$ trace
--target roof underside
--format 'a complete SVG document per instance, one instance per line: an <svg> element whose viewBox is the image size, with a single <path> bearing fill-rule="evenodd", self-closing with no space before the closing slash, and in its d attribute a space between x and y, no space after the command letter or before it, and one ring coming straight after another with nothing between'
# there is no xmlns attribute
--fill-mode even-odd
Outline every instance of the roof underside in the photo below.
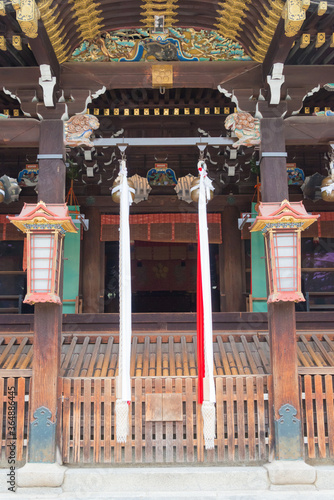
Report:
<svg viewBox="0 0 334 500"><path fill-rule="evenodd" d="M279 42L284 42L291 49L287 59L288 64L331 64L333 57L333 40L334 4L333 0L327 1L327 11L318 13L318 2L312 2L305 14L306 19L296 34L286 39L282 14L285 2L281 0L228 0L222 1L200 0L129 0L125 2L117 0L75 0L59 2L58 0L41 0L38 4L41 17L39 24L39 34L43 25L60 64L69 60L74 50L84 42L97 41L104 33L124 30L152 30L154 22L154 16L158 14L164 15L164 29L206 30L208 38L214 32L221 36L238 43L244 50L246 55L259 62L263 62L272 45L278 43L274 36L279 32ZM36 61L32 42L22 32L16 20L16 13L9 1L6 6L6 16L0 15L0 34L5 38L6 48L0 49L0 66L35 66ZM22 37L22 49L16 47L12 39L13 34ZM309 35L308 39L303 38L304 34Z"/></svg>

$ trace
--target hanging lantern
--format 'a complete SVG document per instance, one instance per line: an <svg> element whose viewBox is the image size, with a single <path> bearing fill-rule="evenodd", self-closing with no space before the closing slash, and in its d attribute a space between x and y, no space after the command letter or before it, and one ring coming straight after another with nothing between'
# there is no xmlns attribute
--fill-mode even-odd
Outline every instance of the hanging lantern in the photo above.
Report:
<svg viewBox="0 0 334 500"><path fill-rule="evenodd" d="M120 204L120 189L121 179L119 175L115 180L112 187L111 192L112 196L112 200L116 203ZM132 200L133 202L135 198L135 193L136 193L134 184L131 179L128 178L127 181Z"/></svg>
<svg viewBox="0 0 334 500"><path fill-rule="evenodd" d="M250 229L251 232L262 231L264 235L265 239L269 292L268 303L283 301L292 301L296 302L305 301L303 294L301 292L301 232L315 222L318 216L310 215L306 212L302 202L297 202L289 203L287 199L280 203L260 203L259 208L259 213Z"/></svg>
<svg viewBox="0 0 334 500"><path fill-rule="evenodd" d="M48 302L62 304L59 295L60 276L62 256L62 243L66 232L78 232L70 217L68 211L66 204L46 204L41 201L37 204L25 204L21 212L18 216L12 216L8 217L10 222L23 232L27 234L27 293L23 303L32 304L42 302Z"/></svg>

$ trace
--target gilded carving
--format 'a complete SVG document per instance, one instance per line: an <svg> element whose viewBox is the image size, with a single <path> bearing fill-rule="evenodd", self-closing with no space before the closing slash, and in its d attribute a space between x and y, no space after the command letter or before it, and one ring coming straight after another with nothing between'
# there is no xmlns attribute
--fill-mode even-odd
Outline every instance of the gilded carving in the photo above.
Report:
<svg viewBox="0 0 334 500"><path fill-rule="evenodd" d="M258 119L253 117L250 113L244 112L237 113L233 113L226 118L225 123L225 129L234 131L238 139L238 141L233 144L233 148L237 148L240 146L244 146L251 147L249 146L259 145L261 141L260 132L260 123Z"/></svg>
<svg viewBox="0 0 334 500"><path fill-rule="evenodd" d="M20 51L21 49L22 51L22 42L21 37L17 35L13 35L12 38L12 44L15 49Z"/></svg>
<svg viewBox="0 0 334 500"><path fill-rule="evenodd" d="M285 4L283 9L282 16L285 21L285 33L287 37L292 37L296 35L301 28L303 23L306 18L306 11L310 4L310 0L287 0Z"/></svg>
<svg viewBox="0 0 334 500"><path fill-rule="evenodd" d="M69 52L69 41L66 41L66 37L62 34L65 30L65 24L61 21L61 17L56 7L51 7L53 0L41 0L38 5L41 17L53 47L59 63L65 62L68 58Z"/></svg>
<svg viewBox="0 0 334 500"><path fill-rule="evenodd" d="M92 0L73 0L73 10L76 18L76 24L78 25L78 29L81 33L82 40L91 40L97 36L101 29L102 21L103 21L101 15L103 11L96 8L97 3Z"/></svg>
<svg viewBox="0 0 334 500"><path fill-rule="evenodd" d="M249 60L250 58L244 54L242 47L237 43L227 39L214 31L174 28L170 28L163 34L155 34L142 29L132 30L122 30L103 34L92 41L85 41L73 52L71 60L78 62L85 61L122 61L171 61L178 60L182 61L237 60Z"/></svg>
<svg viewBox="0 0 334 500"><path fill-rule="evenodd" d="M84 145L92 147L93 143L89 140L94 130L97 130L100 126L98 118L93 115L84 114L82 115L75 115L65 122L65 145L74 146Z"/></svg>
<svg viewBox="0 0 334 500"><path fill-rule="evenodd" d="M318 48L322 46L325 43L326 39L326 33L322 32L323 33L317 33L316 42L315 47Z"/></svg>
<svg viewBox="0 0 334 500"><path fill-rule="evenodd" d="M7 46L5 37L4 36L0 36L0 50L6 51L7 50Z"/></svg>
<svg viewBox="0 0 334 500"><path fill-rule="evenodd" d="M165 87L166 88L172 88L173 86L173 67L170 65L153 65L152 68L152 87L155 88Z"/></svg>
<svg viewBox="0 0 334 500"><path fill-rule="evenodd" d="M40 14L37 6L35 0L21 0L19 5L20 7L16 12L16 18L23 32L30 38L36 38L38 34L38 19L40 18ZM16 7L12 1L14 8ZM14 3L17 5L17 2Z"/></svg>
<svg viewBox="0 0 334 500"><path fill-rule="evenodd" d="M310 34L303 34L301 38L300 48L306 48L310 43L310 38L311 40Z"/></svg>
<svg viewBox="0 0 334 500"><path fill-rule="evenodd" d="M143 0L143 5L140 7L145 11L140 15L145 16L141 22L148 28L154 28L155 15L164 16L164 27L170 27L177 22L176 18L178 6L178 0Z"/></svg>
<svg viewBox="0 0 334 500"><path fill-rule="evenodd" d="M5 2L4 1L0 1L0 14L1 16L5 16L6 14Z"/></svg>

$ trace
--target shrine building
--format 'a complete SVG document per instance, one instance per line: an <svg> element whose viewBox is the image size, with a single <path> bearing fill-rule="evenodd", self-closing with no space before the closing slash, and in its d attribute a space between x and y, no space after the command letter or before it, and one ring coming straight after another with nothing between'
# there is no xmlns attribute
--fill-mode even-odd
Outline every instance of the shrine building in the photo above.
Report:
<svg viewBox="0 0 334 500"><path fill-rule="evenodd" d="M140 493L139 473L149 498L181 498L177 494L234 494L257 491L270 500L273 491L307 491L311 498L332 498L334 483L334 1L293 0L82 0L0 0L0 492L52 492L56 495L96 495L95 484L112 498Z"/></svg>

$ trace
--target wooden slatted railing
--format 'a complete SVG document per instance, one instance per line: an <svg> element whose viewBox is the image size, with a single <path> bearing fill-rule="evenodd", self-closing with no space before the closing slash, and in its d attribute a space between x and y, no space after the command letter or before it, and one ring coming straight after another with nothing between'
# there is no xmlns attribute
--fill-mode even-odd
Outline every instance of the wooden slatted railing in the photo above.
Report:
<svg viewBox="0 0 334 500"><path fill-rule="evenodd" d="M11 378L1 377L0 380L0 462L5 461L9 458L10 449L7 445L14 440L16 453L15 459L16 463L26 459L27 433L28 423L29 405L30 377ZM14 394L14 400L15 404L14 409L10 408L13 413L9 414L9 407L8 402L10 393ZM16 433L13 437L12 431Z"/></svg>
<svg viewBox="0 0 334 500"><path fill-rule="evenodd" d="M310 459L320 458L321 459L333 459L334 455L334 376L329 374L327 375L307 375L301 376L302 398L302 406L303 420L305 432L305 439L306 457Z"/></svg>
<svg viewBox="0 0 334 500"><path fill-rule="evenodd" d="M63 397L62 432L62 453L64 463L183 463L200 462L211 463L227 461L242 462L258 460L263 461L267 460L273 446L270 429L271 416L269 412L270 403L268 386L271 382L271 376L238 376L216 377L217 405L217 415L215 449L210 451L204 450L203 425L200 407L197 404L197 380L193 377L138 377L132 379L132 403L130 407L130 437L125 445L116 444L114 422L115 392L115 378L61 378ZM146 395L157 393L182 393L182 421L146 421Z"/></svg>

